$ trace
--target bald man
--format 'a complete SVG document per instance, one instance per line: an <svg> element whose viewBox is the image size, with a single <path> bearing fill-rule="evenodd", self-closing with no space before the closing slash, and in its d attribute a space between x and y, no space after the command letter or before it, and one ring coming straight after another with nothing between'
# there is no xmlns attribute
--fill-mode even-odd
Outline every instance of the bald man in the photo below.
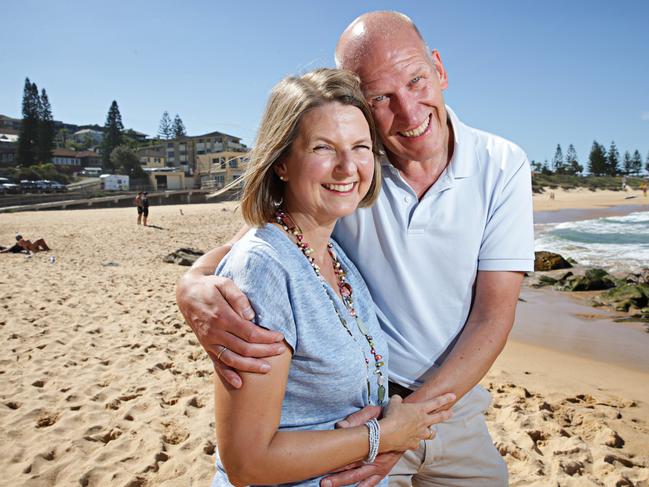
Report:
<svg viewBox="0 0 649 487"><path fill-rule="evenodd" d="M439 53L429 49L415 26L406 16L393 12L373 12L360 16L342 33L335 52L338 66L358 73L385 150L381 196L373 207L362 209L338 222L333 235L362 272L377 306L378 317L390 348L390 393L400 395L408 402L420 402L452 391L457 397L451 421L437 425L436 437L403 454L381 454L373 464L358 466L323 480L325 486L349 485L374 486L390 472L390 486L507 486L507 468L489 436L483 414L490 402L490 394L478 385L504 347L514 319L523 272L533 270L533 235L530 169L525 153L511 142L467 126L444 103L443 91L448 87L448 77ZM177 298L181 311L214 361L217 371L236 388L242 384L236 370L267 373L269 364L259 359L281 351L281 337L250 324L254 313L248 301L231 282L211 275L230 244L207 253L178 283ZM362 424L378 411L369 407L340 423L341 427Z"/></svg>

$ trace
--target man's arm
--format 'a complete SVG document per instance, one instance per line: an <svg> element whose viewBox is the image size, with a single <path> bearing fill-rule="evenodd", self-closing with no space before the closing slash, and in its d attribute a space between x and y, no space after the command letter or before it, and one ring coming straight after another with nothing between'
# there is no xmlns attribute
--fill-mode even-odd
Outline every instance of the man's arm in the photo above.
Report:
<svg viewBox="0 0 649 487"><path fill-rule="evenodd" d="M419 389L404 400L405 403L426 401L446 393L454 393L457 399L445 407L449 407L470 390L483 378L504 347L514 322L516 308L523 276L523 272L479 271L477 276L474 302L465 326L456 345L442 365ZM358 483L360 487L373 487L385 477L399 460L402 454L391 453L378 456L376 463L332 475L320 483L324 487L335 487ZM363 410L344 422L345 427L356 426L367 421Z"/></svg>
<svg viewBox="0 0 649 487"><path fill-rule="evenodd" d="M406 399L406 402L420 402L447 392L453 392L458 400L478 383L485 375L504 347L514 322L516 308L523 276L523 272L479 271L476 281L475 299L465 327L452 351L442 365L424 385Z"/></svg>
<svg viewBox="0 0 649 487"><path fill-rule="evenodd" d="M241 387L241 379L235 369L246 372L265 373L270 370L270 364L259 358L277 355L285 351L282 334L262 329L250 321L255 315L246 296L228 279L213 275L215 269L231 248L249 229L244 226L229 242L212 250L200 257L188 271L178 281L176 289L176 300L183 316L212 360L217 371L229 384L236 388ZM225 346L227 350L220 353Z"/></svg>

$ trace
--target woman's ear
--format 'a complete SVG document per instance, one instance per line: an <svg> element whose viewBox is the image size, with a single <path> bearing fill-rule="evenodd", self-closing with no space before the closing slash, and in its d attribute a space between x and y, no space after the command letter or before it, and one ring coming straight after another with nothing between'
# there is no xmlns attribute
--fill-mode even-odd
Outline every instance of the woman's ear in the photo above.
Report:
<svg viewBox="0 0 649 487"><path fill-rule="evenodd" d="M287 172L286 166L284 162L277 162L274 166L273 168L278 177L284 182L288 181Z"/></svg>

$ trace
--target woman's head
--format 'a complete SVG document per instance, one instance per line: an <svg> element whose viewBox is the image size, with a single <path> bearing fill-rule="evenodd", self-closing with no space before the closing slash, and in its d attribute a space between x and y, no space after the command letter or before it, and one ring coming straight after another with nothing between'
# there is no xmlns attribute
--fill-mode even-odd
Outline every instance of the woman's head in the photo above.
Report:
<svg viewBox="0 0 649 487"><path fill-rule="evenodd" d="M249 224L259 226L269 221L278 205L283 201L314 217L339 217L350 213L358 206L368 206L377 198L380 186L380 166L378 160L378 144L369 108L364 100L357 77L346 71L331 69L319 69L298 77L288 77L279 82L272 91L259 130L246 175L242 204L242 214Z"/></svg>

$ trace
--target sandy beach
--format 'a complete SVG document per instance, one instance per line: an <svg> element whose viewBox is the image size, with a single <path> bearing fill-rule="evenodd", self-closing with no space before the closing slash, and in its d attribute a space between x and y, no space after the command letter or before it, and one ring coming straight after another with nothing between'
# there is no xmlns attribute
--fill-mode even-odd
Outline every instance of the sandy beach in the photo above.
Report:
<svg viewBox="0 0 649 487"><path fill-rule="evenodd" d="M212 475L215 450L211 363L178 312L174 298L175 282L186 268L161 262L164 256L182 246L208 250L236 232L242 223L234 203L151 207L150 228L138 227L134 208L77 210L0 214L0 243L7 246L19 230L26 238L45 238L53 250L28 258L23 255L0 255L0 434L0 468L3 485L48 486L208 486ZM588 316L570 296L525 288L512 338L483 383L495 397L487 419L498 448L509 465L512 486L649 485L649 361L645 352L636 360L616 353L629 342L643 350L649 349L649 335L641 326L613 323L610 314L596 309L597 317ZM625 193L607 192L578 194L556 190L554 201L545 194L535 196L535 209L541 211L643 203L642 196L625 201ZM538 309L557 309L552 321L567 325L554 327L540 319ZM607 342L618 339L614 352L606 353ZM589 335L589 325L598 332Z"/></svg>
<svg viewBox="0 0 649 487"><path fill-rule="evenodd" d="M579 188L567 190L559 188L555 189L545 188L544 193L534 194L533 199L535 211L555 211L569 208L572 209L587 209L594 210L602 208L625 205L649 205L649 197L645 197L641 190L628 189L625 191L616 191L604 190L592 191L586 188Z"/></svg>

